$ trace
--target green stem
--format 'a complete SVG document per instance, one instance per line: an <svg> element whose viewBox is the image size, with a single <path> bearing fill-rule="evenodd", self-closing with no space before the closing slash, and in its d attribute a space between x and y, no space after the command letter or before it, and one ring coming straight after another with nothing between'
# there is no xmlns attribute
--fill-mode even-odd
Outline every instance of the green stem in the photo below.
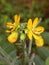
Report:
<svg viewBox="0 0 49 65"><path fill-rule="evenodd" d="M29 54L30 56L32 44L32 40L30 40L28 52L28 56Z"/></svg>
<svg viewBox="0 0 49 65"><path fill-rule="evenodd" d="M24 55L26 56L27 55L26 48L26 42L24 45Z"/></svg>
<svg viewBox="0 0 49 65"><path fill-rule="evenodd" d="M25 41L21 41L23 42L23 55L22 64L25 65L26 65L26 61L25 61L27 53L26 49L26 45Z"/></svg>
<svg viewBox="0 0 49 65"><path fill-rule="evenodd" d="M33 60L35 56L35 54L34 52L29 60L28 65L33 65L31 64L35 65L35 64ZM29 57L30 56L32 45L32 40L30 40L28 52Z"/></svg>
<svg viewBox="0 0 49 65"><path fill-rule="evenodd" d="M35 53L33 53L30 59L29 65L33 65L31 64L35 65L34 61L33 60L35 56Z"/></svg>

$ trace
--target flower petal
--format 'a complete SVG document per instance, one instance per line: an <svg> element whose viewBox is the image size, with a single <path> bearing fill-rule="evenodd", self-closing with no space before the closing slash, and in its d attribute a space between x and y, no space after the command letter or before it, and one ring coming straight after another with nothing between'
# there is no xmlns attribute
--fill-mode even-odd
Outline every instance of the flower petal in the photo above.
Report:
<svg viewBox="0 0 49 65"><path fill-rule="evenodd" d="M9 38L7 38L10 43L15 43L17 41L18 37L18 33L17 32L13 32L7 37Z"/></svg>
<svg viewBox="0 0 49 65"><path fill-rule="evenodd" d="M32 28L32 19L29 19L27 24L27 28L30 29Z"/></svg>
<svg viewBox="0 0 49 65"><path fill-rule="evenodd" d="M20 21L20 16L19 15L15 15L14 18L16 24L18 24Z"/></svg>
<svg viewBox="0 0 49 65"><path fill-rule="evenodd" d="M41 47L44 45L44 41L41 37L40 40L35 40L36 44L36 46Z"/></svg>
<svg viewBox="0 0 49 65"><path fill-rule="evenodd" d="M44 31L44 27L40 26L36 27L33 31L35 34L39 34L43 32Z"/></svg>
<svg viewBox="0 0 49 65"><path fill-rule="evenodd" d="M10 30L6 30L5 32L10 33L11 31Z"/></svg>
<svg viewBox="0 0 49 65"><path fill-rule="evenodd" d="M44 41L42 37L42 36L37 35L33 34L33 36L35 39L36 46L40 47L44 45Z"/></svg>
<svg viewBox="0 0 49 65"><path fill-rule="evenodd" d="M6 26L9 28L13 28L13 24L10 22L8 22Z"/></svg>
<svg viewBox="0 0 49 65"><path fill-rule="evenodd" d="M30 29L27 34L28 37L31 41L32 39L32 31Z"/></svg>
<svg viewBox="0 0 49 65"><path fill-rule="evenodd" d="M38 18L36 17L33 22L33 23L32 27L35 28L38 23Z"/></svg>

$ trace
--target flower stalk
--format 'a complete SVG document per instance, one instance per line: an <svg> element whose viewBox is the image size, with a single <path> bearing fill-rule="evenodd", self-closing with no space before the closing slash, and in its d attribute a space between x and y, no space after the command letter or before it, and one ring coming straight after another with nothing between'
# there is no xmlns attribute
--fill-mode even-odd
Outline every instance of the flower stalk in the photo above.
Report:
<svg viewBox="0 0 49 65"><path fill-rule="evenodd" d="M28 55L30 55L32 46L32 40L30 40L28 52Z"/></svg>

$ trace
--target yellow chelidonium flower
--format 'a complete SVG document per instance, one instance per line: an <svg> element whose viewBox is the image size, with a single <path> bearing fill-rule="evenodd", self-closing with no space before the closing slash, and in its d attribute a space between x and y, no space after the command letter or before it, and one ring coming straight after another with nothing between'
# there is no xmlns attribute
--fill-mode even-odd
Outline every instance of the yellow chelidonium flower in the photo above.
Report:
<svg viewBox="0 0 49 65"><path fill-rule="evenodd" d="M20 16L16 15L14 17L15 22L13 24L10 22L7 23L7 27L12 30L8 30L5 32L11 32L11 34L7 37L9 38L7 38L10 43L13 43L17 41L18 37L18 32L15 32L15 28L16 30L20 21Z"/></svg>
<svg viewBox="0 0 49 65"><path fill-rule="evenodd" d="M27 35L30 40L32 40L32 37L34 37L36 45L37 46L39 47L44 45L44 41L41 35L40 35L44 30L45 29L41 26L36 27L38 23L38 18L35 18L32 24L32 19L29 19L27 24L27 28L28 30Z"/></svg>

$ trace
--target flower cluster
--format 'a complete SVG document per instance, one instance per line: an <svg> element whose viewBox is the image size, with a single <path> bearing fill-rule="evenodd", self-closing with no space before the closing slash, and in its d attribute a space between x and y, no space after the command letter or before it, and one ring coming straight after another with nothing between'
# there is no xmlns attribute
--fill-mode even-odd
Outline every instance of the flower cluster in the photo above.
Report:
<svg viewBox="0 0 49 65"><path fill-rule="evenodd" d="M18 39L19 37L21 41L22 40L25 40L27 38L30 40L32 40L34 37L36 46L43 46L44 44L44 40L40 34L44 31L44 27L40 26L37 26L39 22L39 21L38 17L35 18L33 22L32 23L32 19L29 19L28 22L24 23L20 23L20 16L19 15L15 15L14 17L14 21L16 22L11 23L13 22L8 22L7 25L7 27L10 29L5 31L10 33L8 37L7 38L10 43L15 43Z"/></svg>

